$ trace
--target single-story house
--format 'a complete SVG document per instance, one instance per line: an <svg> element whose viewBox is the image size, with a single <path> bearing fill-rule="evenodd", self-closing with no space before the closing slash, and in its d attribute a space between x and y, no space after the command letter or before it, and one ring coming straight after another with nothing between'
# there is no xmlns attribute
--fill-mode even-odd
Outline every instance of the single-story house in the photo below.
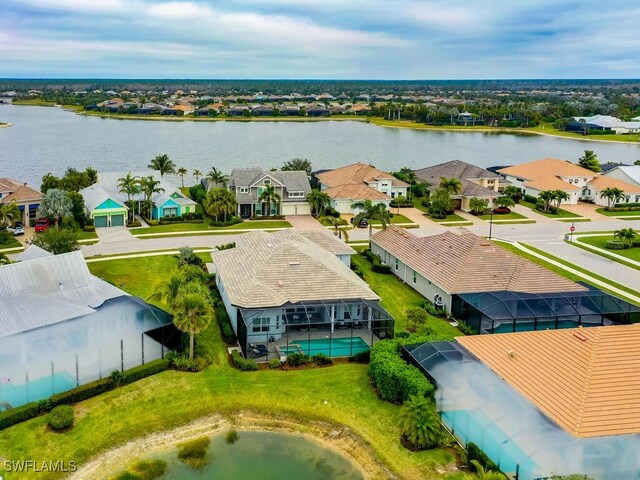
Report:
<svg viewBox="0 0 640 480"><path fill-rule="evenodd" d="M332 113L331 112L328 108L323 105L311 105L307 110L307 114L308 116L317 117L328 116Z"/></svg>
<svg viewBox="0 0 640 480"><path fill-rule="evenodd" d="M616 134L628 134L640 132L640 121L632 119L632 121L624 121L616 117L605 115L595 115L588 117L574 117L566 124L565 129L570 131L588 134L592 130L607 131Z"/></svg>
<svg viewBox="0 0 640 480"><path fill-rule="evenodd" d="M546 158L504 168L497 171L509 181L528 195L537 196L543 191L550 190L563 190L569 195L569 199L562 202L566 204L576 204L580 200L586 200L599 205L608 205L607 199L600 196L601 191L610 187L620 188L627 196L621 203L636 202L635 197L640 195L640 188L615 178L597 173L565 160L550 158Z"/></svg>
<svg viewBox="0 0 640 480"><path fill-rule="evenodd" d="M451 197L456 203L456 209L460 209L464 211L470 211L469 201L473 198L477 198L484 199L491 203L493 198L499 196L499 189L504 186L502 176L496 173L459 160L451 161L428 167L422 169L414 170L416 177L421 181L433 188L438 188L442 177L447 178L455 178L461 181L462 191L458 194L452 194Z"/></svg>
<svg viewBox="0 0 640 480"><path fill-rule="evenodd" d="M269 208L269 215L311 215L310 206L307 200L307 195L312 191L306 171L266 171L260 168L246 168L242 169L233 169L229 178L228 189L236 194L237 208L236 214L244 218L255 216L262 216L266 214L266 209ZM272 201L270 206L259 200L266 186L273 186L280 199L278 203Z"/></svg>
<svg viewBox="0 0 640 480"><path fill-rule="evenodd" d="M322 191L331 198L331 207L335 209L340 213L348 213L357 214L361 210L351 207L354 203L370 199L373 203L382 203L388 208L391 201L399 196L408 197L410 185L385 172L365 163L355 163L338 169L324 171L315 175Z"/></svg>
<svg viewBox="0 0 640 480"><path fill-rule="evenodd" d="M408 359L425 373L437 386L435 400L443 422L463 444L475 443L511 478L534 479L576 476L601 480L636 479L640 469L640 406L639 397L640 373L636 360L640 354L640 324L579 328L458 337L452 342L437 342L411 345L404 348Z"/></svg>
<svg viewBox="0 0 640 480"><path fill-rule="evenodd" d="M104 227L123 226L127 224L128 214L129 208L118 197L110 196L100 183L96 183L84 189L79 192L83 197L88 218L93 219L95 227Z"/></svg>
<svg viewBox="0 0 640 480"><path fill-rule="evenodd" d="M244 355L260 361L267 361L272 358L284 359L289 353L302 352L312 355L322 353L331 356L348 356L368 349L377 339L389 336L393 330L393 319L379 304L380 298L339 257L349 256L356 252L328 232L304 232L285 230L274 233L255 231L242 235L235 248L212 253L213 264L208 264L209 272L215 273L217 286Z"/></svg>
<svg viewBox="0 0 640 480"><path fill-rule="evenodd" d="M33 245L18 257L21 261L0 267L0 379L0 408L13 407L39 400L101 378L108 377L113 370L127 369L162 357L167 349L172 331L171 318L167 313L143 301L92 275L80 251L55 256Z"/></svg>
<svg viewBox="0 0 640 480"><path fill-rule="evenodd" d="M29 225L29 221L37 219L37 210L44 195L41 192L25 183L19 182L10 178L4 177L0 179L0 204L8 204L15 200L21 213L21 218L14 221L20 221L25 225Z"/></svg>

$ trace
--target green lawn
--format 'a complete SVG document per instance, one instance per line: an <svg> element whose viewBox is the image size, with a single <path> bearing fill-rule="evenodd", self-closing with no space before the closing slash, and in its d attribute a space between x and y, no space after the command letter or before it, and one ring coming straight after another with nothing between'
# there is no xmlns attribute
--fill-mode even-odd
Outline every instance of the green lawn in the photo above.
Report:
<svg viewBox="0 0 640 480"><path fill-rule="evenodd" d="M79 240L92 239L97 239L99 238L95 231L91 232L87 232L83 230L79 230L75 233L77 233L78 237Z"/></svg>
<svg viewBox="0 0 640 480"><path fill-rule="evenodd" d="M0 244L0 250L6 249L13 248L21 247L22 245L18 240L17 238L12 235L8 237L8 241L6 243Z"/></svg>
<svg viewBox="0 0 640 480"><path fill-rule="evenodd" d="M426 197L421 197L421 198L413 196L411 200L414 207L420 210L425 213L428 213L428 207L424 206L422 202L428 198Z"/></svg>
<svg viewBox="0 0 640 480"><path fill-rule="evenodd" d="M291 228L291 224L284 220L250 220L227 227L215 227L211 226L206 223L186 223L178 222L169 224L153 226L148 228L139 228L131 229L130 232L134 235L157 233L184 232L214 232L222 230L255 229L286 228Z"/></svg>
<svg viewBox="0 0 640 480"><path fill-rule="evenodd" d="M393 216L391 219L391 224L400 224L405 223L414 224L415 222L405 216L404 215L395 213L396 209L393 209ZM370 222L373 225L380 225L380 221L374 220Z"/></svg>
<svg viewBox="0 0 640 480"><path fill-rule="evenodd" d="M503 223L515 224L530 223L535 223L535 220L530 219L527 217L516 212L513 211L508 214L494 214L493 217L490 214L477 216L482 220L489 221L493 220L493 222L499 223L503 220L509 220Z"/></svg>
<svg viewBox="0 0 640 480"><path fill-rule="evenodd" d="M454 213L450 214L448 214L445 218L441 219L438 218L434 218L429 215L424 215L430 220L438 223L447 222L458 222L468 224L472 224L472 222L470 222L464 218Z"/></svg>
<svg viewBox="0 0 640 480"><path fill-rule="evenodd" d="M640 217L640 210L630 211L609 211L604 208L597 208L596 212L603 215L613 217Z"/></svg>
<svg viewBox="0 0 640 480"><path fill-rule="evenodd" d="M76 425L71 431L62 434L52 433L46 427L46 416L33 419L5 430L0 437L0 451L5 460L29 459L84 462L107 450L154 432L178 427L183 424L211 414L228 415L250 412L293 419L302 424L317 421L348 427L371 447L378 458L402 479L459 480L461 473L443 474L438 472L454 462L454 456L447 450L437 449L413 453L400 445L400 432L397 419L399 407L379 400L371 386L366 365L343 363L331 367L287 371L266 369L255 372L241 372L229 366L215 325L209 329L211 343L216 345L216 363L200 373L164 372L93 398L76 405ZM176 261L172 256L98 262L90 265L92 272L102 276L133 294L145 297L153 292L153 286L175 267ZM384 299L383 303L391 312L402 312L406 306L405 301L415 305L421 297L393 276L376 274L366 268L366 276ZM63 473L37 474L32 471L20 475L21 480L61 478ZM449 337L460 333L442 320L433 319L433 326Z"/></svg>
<svg viewBox="0 0 640 480"><path fill-rule="evenodd" d="M556 219L567 218L580 218L583 216L568 211L561 208L559 209L557 214L554 214L547 212L540 211L535 209L536 204L521 200L520 200L519 204L524 206L534 211L539 214L543 215L547 217Z"/></svg>
<svg viewBox="0 0 640 480"><path fill-rule="evenodd" d="M606 241L615 240L612 235L606 235L604 236L597 236L581 237L576 239L576 242L583 243L607 250L607 252L637 261L640 261L640 247L627 248L622 250L612 250L606 249ZM594 250L588 250L594 253L597 253L610 259L617 260L616 258L595 252ZM624 263L633 268L640 269L639 267L630 263Z"/></svg>

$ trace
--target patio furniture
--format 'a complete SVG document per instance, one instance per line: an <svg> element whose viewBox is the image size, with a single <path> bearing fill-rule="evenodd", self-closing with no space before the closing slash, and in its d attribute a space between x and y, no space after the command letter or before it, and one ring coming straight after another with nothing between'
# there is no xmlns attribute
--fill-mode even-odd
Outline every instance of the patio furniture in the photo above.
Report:
<svg viewBox="0 0 640 480"><path fill-rule="evenodd" d="M248 343L249 349L253 356L258 357L262 356L267 355L268 351L268 348L263 344L258 344Z"/></svg>

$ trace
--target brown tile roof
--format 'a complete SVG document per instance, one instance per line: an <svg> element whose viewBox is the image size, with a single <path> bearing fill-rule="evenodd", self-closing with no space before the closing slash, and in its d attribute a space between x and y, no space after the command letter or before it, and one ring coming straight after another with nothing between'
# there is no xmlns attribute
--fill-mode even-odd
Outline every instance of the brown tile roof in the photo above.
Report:
<svg viewBox="0 0 640 480"><path fill-rule="evenodd" d="M39 200L43 198L43 194L37 190L25 184L20 183L8 178L0 178L0 190L12 192L10 194L5 196L0 199L0 203L8 203L14 200L20 202L34 200Z"/></svg>
<svg viewBox="0 0 640 480"><path fill-rule="evenodd" d="M331 199L348 199L356 201L371 200L392 200L389 196L372 188L362 182L361 184L349 184L337 186L323 190Z"/></svg>
<svg viewBox="0 0 640 480"><path fill-rule="evenodd" d="M500 247L488 240L470 233L458 235L451 232L420 238L403 229L390 226L372 236L371 241L393 255L431 281L450 293L468 293L505 290L534 293L543 293L553 291L584 291L586 288Z"/></svg>
<svg viewBox="0 0 640 480"><path fill-rule="evenodd" d="M350 165L318 174L317 179L323 184L329 187L354 183L363 183L375 179L396 179L393 175L366 164L358 162Z"/></svg>
<svg viewBox="0 0 640 480"><path fill-rule="evenodd" d="M554 158L545 158L505 168L498 170L499 173L520 178L527 180L533 180L550 175L561 176L575 176L592 177L598 175L593 172L568 161Z"/></svg>
<svg viewBox="0 0 640 480"><path fill-rule="evenodd" d="M622 190L626 193L635 193L640 192L640 187L605 175L598 175L590 181L588 183L589 186L600 191L605 189L609 187L618 188Z"/></svg>
<svg viewBox="0 0 640 480"><path fill-rule="evenodd" d="M595 437L599 436L640 433L640 324L553 330L462 337L456 338L457 342L490 368L530 401L547 416L568 432L577 437Z"/></svg>
<svg viewBox="0 0 640 480"><path fill-rule="evenodd" d="M579 186L566 182L558 177L552 175L548 175L532 180L523 182L523 185L533 189L542 191L549 190L557 190L557 189L569 191L573 191L582 190Z"/></svg>
<svg viewBox="0 0 640 480"><path fill-rule="evenodd" d="M7 191L11 192L20 187L23 183L18 182L10 178L6 177L2 177L1 179L0 177L0 191Z"/></svg>

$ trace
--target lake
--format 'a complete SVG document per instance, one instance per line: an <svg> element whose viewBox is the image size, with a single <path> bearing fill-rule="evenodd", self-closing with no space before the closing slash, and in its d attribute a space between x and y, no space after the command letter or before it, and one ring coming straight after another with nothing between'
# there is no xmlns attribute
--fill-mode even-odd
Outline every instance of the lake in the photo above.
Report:
<svg viewBox="0 0 640 480"><path fill-rule="evenodd" d="M640 158L640 145L607 143L546 136L469 132L443 132L381 127L353 121L293 122L213 122L124 120L77 115L58 108L0 105L0 122L14 123L12 127L0 129L0 176L7 176L39 186L41 177L48 171L60 176L69 165L81 169L90 165L101 171L143 170L154 156L165 153L178 165L207 172L213 166L227 173L234 167L280 167L284 161L297 157L308 158L313 164L314 169L333 168L357 161L366 162L388 171L394 171L404 166L419 168L454 159L458 159L484 167L515 164L545 157L555 157L575 161L587 149L595 150L602 162L609 161L631 163Z"/></svg>

